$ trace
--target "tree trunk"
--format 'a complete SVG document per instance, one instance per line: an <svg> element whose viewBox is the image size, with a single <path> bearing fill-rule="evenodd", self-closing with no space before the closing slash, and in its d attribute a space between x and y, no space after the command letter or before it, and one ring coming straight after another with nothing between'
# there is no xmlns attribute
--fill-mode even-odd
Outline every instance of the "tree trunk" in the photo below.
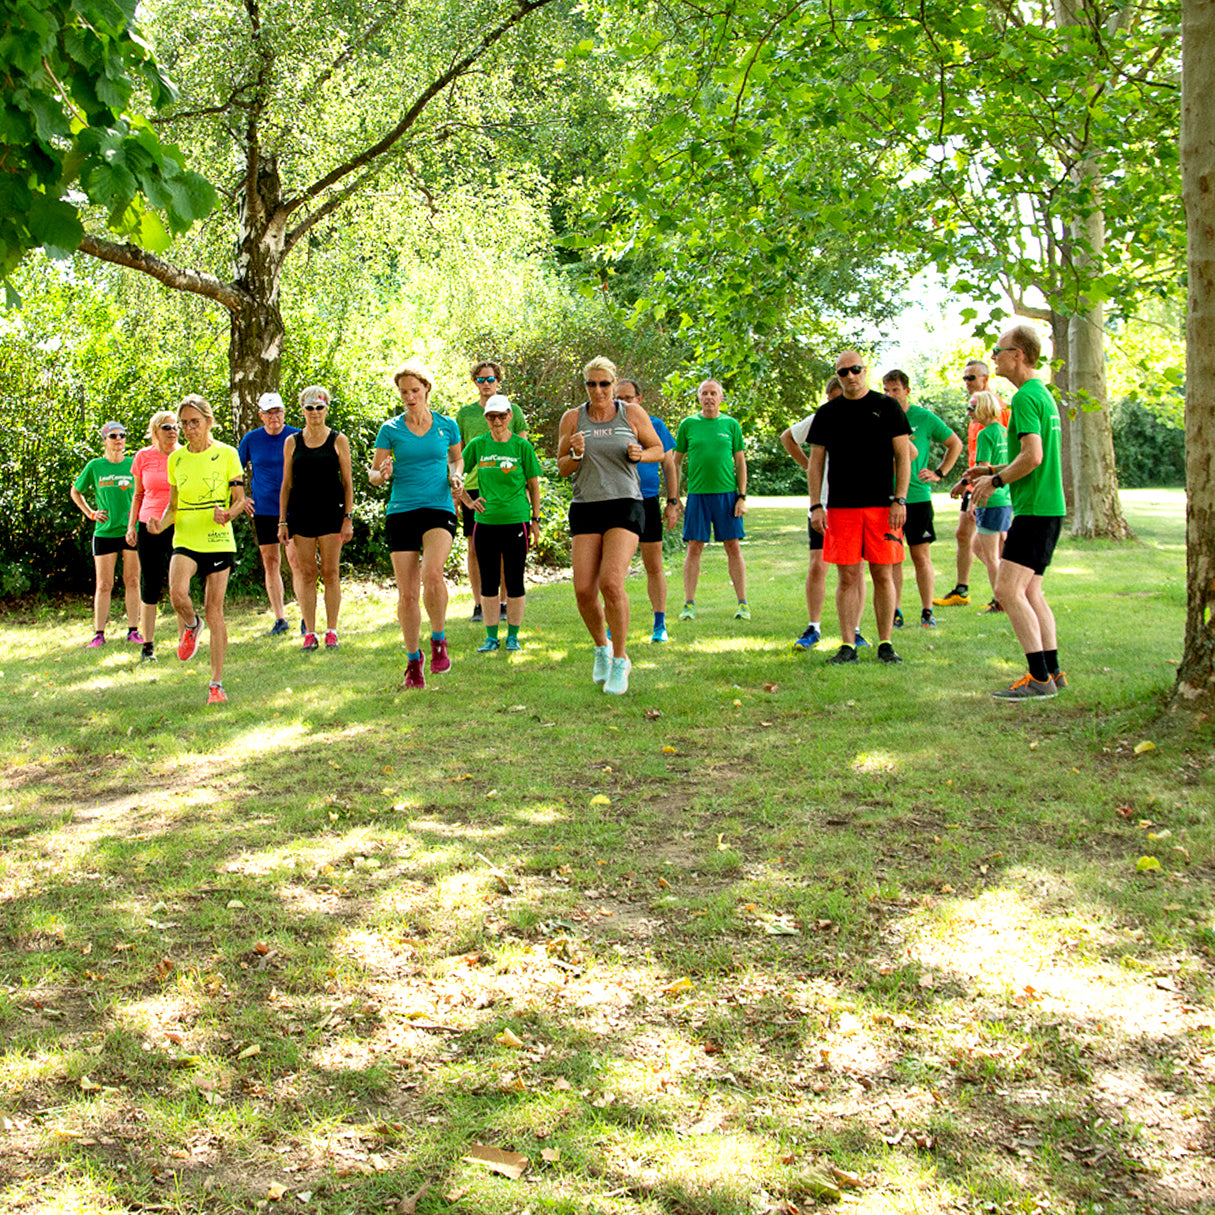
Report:
<svg viewBox="0 0 1215 1215"><path fill-rule="evenodd" d="M1184 648L1173 700L1208 711L1215 707L1215 7L1210 0L1183 0L1181 155L1183 199L1185 204L1188 244L1187 369L1186 381L1187 551L1187 607Z"/></svg>
<svg viewBox="0 0 1215 1215"><path fill-rule="evenodd" d="M246 302L231 313L229 351L231 416L236 435L241 436L258 424L257 401L263 392L278 391L285 331L280 295L282 265L286 254L286 213L282 206L282 185L275 159L262 157L258 163L254 198L242 192L238 216L238 230L233 269L233 285L240 290Z"/></svg>

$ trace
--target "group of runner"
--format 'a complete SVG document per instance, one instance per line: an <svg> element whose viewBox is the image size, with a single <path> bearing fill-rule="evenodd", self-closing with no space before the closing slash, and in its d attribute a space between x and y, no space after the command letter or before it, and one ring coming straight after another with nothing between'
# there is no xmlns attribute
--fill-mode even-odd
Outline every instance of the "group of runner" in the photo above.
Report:
<svg viewBox="0 0 1215 1215"><path fill-rule="evenodd" d="M153 661L156 609L166 582L178 623L178 658L192 657L204 625L190 596L191 579L200 576L211 663L208 703L223 703L224 599L236 549L231 520L245 512L253 518L277 635L288 633L279 554L285 548L301 613L304 650L318 650L317 580L325 584L325 648L338 647L340 546L354 533L350 441L325 423L330 394L316 384L300 392L303 429L287 426L282 398L269 392L258 401L262 424L234 449L211 438L214 415L205 399L193 395L150 419L147 445L133 459L125 455L125 427L113 421L102 427L106 453L83 470L71 495L95 526L93 549L97 573L92 647L103 645L118 552L124 553L129 638ZM711 379L698 386L699 413L683 420L675 436L643 408L638 383L619 379L611 360L597 358L583 368L587 401L563 414L558 431L557 469L573 483L569 517L575 597L593 646L592 679L611 695L629 687L627 572L640 545L646 570L655 644L668 640L662 534L684 516L683 620L694 620L702 551L712 537L722 542L737 600L736 619L750 620L742 549L747 473L740 425L721 412L723 388ZM507 622L506 651L518 651L525 603L524 566L540 522L540 467L521 413L502 393L501 366L485 360L471 369L479 400L449 419L429 406L434 379L423 363L409 360L391 374L403 410L379 428L368 478L372 487L389 486L385 529L398 590L397 615L407 653L405 688L425 687L420 618L428 615L431 674L448 671L446 566L461 514L469 543L468 572L485 655L503 648L499 624ZM808 470L811 559L805 587L810 623L794 646L811 649L820 638L826 564L838 565L841 645L832 663L856 662L864 595L862 564L870 565L881 661L900 662L892 647L904 542L912 549L925 627L932 627L931 484L949 475L963 445L935 415L910 404L906 376L889 372L885 394L870 392L861 355L848 350L838 359L829 402L781 436L786 449ZM1034 332L1018 327L994 351L995 370L1018 386L1008 417L1017 441L1011 461L1004 456L998 402L984 384L972 399L981 444L953 493L971 495L962 516L993 542L974 545L993 575L993 610L1006 610L1028 657L1029 675L997 695L1010 699L1052 695L1064 681L1041 579L1059 531L1053 496L1041 487L1058 479L1058 415L1049 393L1033 374L1039 353ZM992 499L1010 481L1022 502L1001 560L997 540L1009 528L1005 505ZM959 555L959 583L941 603L969 602ZM927 469L932 442L945 446L940 465ZM679 482L685 459L689 468L686 510ZM136 621L132 589L138 568L141 609ZM251 493L244 493L244 464L252 466ZM665 479L666 507L659 504L659 470Z"/></svg>

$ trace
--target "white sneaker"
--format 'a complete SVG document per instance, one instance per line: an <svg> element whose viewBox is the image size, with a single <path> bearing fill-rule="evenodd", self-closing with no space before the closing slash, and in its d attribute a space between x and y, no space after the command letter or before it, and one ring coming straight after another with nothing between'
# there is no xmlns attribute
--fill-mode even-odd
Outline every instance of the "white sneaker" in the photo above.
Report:
<svg viewBox="0 0 1215 1215"><path fill-rule="evenodd" d="M611 657L610 662L610 671L603 687L604 692L610 694L622 694L628 691L628 682L631 663L627 657Z"/></svg>
<svg viewBox="0 0 1215 1215"><path fill-rule="evenodd" d="M595 654L592 678L595 683L602 684L608 679L611 668L611 652L608 646L595 646Z"/></svg>

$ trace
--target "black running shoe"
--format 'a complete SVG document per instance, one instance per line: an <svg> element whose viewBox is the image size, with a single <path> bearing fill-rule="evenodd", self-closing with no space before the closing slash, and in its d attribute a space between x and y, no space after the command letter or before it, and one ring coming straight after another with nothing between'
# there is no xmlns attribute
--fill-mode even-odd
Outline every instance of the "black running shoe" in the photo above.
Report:
<svg viewBox="0 0 1215 1215"><path fill-rule="evenodd" d="M878 660L887 664L897 664L903 661L893 648L891 642L880 642L878 647L877 656Z"/></svg>
<svg viewBox="0 0 1215 1215"><path fill-rule="evenodd" d="M841 645L835 654L826 661L831 664L840 665L859 662L855 647L845 645Z"/></svg>

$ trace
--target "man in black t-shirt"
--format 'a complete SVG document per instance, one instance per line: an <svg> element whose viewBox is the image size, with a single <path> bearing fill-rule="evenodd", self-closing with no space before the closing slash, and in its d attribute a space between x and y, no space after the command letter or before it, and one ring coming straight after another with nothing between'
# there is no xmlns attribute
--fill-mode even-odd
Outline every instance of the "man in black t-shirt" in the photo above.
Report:
<svg viewBox="0 0 1215 1215"><path fill-rule="evenodd" d="M857 651L852 641L859 626L863 580L862 563L868 563L874 590L874 604L879 640L878 659L889 664L901 661L890 642L895 602L893 567L903 561L902 527L906 517L906 496L910 475L910 427L901 406L889 396L869 390L865 363L857 351L847 350L836 359L836 374L843 385L843 395L819 407L807 435L810 448L808 479L811 503L811 526L824 534L823 560L838 567L837 607L843 644L829 661L836 664L857 662ZM819 499L827 455L831 459L830 500L825 506Z"/></svg>

